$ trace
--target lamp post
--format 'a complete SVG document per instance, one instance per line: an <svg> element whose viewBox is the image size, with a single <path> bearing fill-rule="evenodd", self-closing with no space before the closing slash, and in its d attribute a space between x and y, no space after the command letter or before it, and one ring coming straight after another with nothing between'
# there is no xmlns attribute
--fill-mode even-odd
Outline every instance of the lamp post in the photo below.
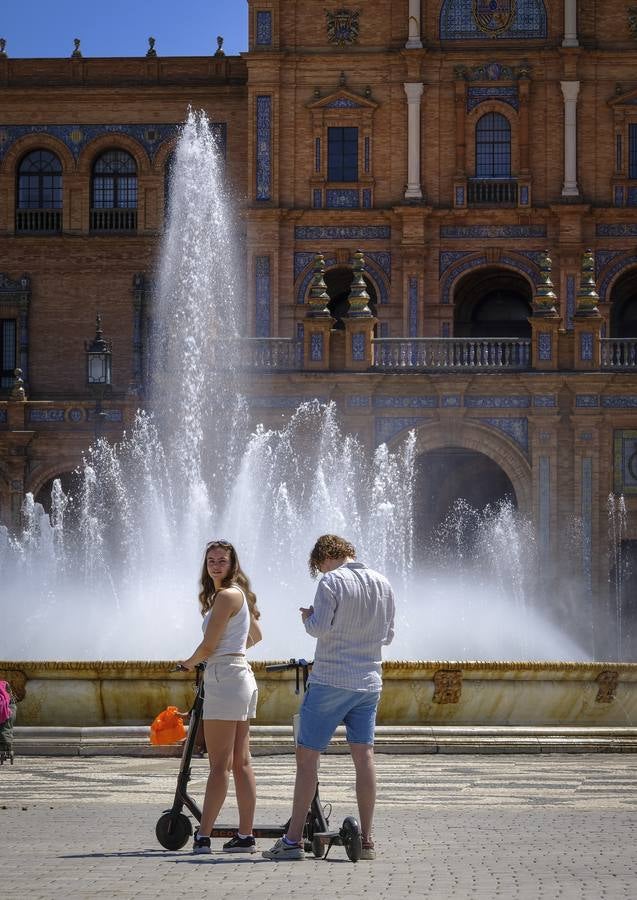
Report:
<svg viewBox="0 0 637 900"><path fill-rule="evenodd" d="M85 341L86 367L87 384L91 393L95 397L96 403L94 412L95 420L95 436L98 437L107 414L102 410L102 402L105 396L110 392L112 371L112 346L111 341L105 339L101 327L101 316L97 312L96 319L96 333L92 341Z"/></svg>

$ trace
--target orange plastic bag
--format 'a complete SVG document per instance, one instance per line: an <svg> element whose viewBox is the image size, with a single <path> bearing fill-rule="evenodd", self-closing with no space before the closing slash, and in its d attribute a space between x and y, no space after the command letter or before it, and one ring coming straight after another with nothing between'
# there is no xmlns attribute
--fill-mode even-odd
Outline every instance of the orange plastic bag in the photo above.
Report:
<svg viewBox="0 0 637 900"><path fill-rule="evenodd" d="M182 740L186 737L187 732L177 707L173 706L169 706L155 718L150 727L150 740L151 744L163 745L167 744L176 743Z"/></svg>

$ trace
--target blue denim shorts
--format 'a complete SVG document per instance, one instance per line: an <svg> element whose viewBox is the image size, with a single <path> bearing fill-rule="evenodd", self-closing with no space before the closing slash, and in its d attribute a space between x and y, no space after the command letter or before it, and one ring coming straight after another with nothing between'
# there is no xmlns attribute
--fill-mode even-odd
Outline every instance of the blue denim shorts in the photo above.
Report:
<svg viewBox="0 0 637 900"><path fill-rule="evenodd" d="M321 751L326 749L338 725L345 723L347 740L350 743L373 745L376 714L381 692L355 691L338 688L318 683L310 683L300 709L300 718L297 744L306 748Z"/></svg>

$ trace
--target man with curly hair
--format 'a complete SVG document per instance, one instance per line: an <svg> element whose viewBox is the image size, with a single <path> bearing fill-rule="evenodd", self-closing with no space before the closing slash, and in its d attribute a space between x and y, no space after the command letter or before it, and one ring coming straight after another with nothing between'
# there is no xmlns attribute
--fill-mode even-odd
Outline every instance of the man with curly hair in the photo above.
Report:
<svg viewBox="0 0 637 900"><path fill-rule="evenodd" d="M292 815L285 835L269 850L263 852L264 858L298 860L304 858L302 836L304 823L316 788L320 753L326 749L337 726L344 722L356 773L356 790L363 844L362 859L375 859L372 829L376 790L376 782L373 745L376 714L382 686L381 647L392 642L394 635L395 600L391 586L383 575L356 561L356 549L344 538L328 534L318 539L310 554L309 566L312 577L322 574L312 606L299 608L306 632L317 639L314 663L301 709L296 752L297 766Z"/></svg>

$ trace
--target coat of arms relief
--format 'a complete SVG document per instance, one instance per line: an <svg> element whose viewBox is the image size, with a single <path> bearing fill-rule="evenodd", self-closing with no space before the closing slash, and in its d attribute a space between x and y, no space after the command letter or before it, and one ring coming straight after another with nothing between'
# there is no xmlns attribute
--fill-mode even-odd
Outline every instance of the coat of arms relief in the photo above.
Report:
<svg viewBox="0 0 637 900"><path fill-rule="evenodd" d="M327 26L327 33L329 42L341 46L350 45L358 41L360 27L359 22L360 10L342 9L338 9L334 11L325 11Z"/></svg>
<svg viewBox="0 0 637 900"><path fill-rule="evenodd" d="M516 4L516 0L472 0L472 11L475 22L482 31L495 37L509 29L513 21Z"/></svg>

